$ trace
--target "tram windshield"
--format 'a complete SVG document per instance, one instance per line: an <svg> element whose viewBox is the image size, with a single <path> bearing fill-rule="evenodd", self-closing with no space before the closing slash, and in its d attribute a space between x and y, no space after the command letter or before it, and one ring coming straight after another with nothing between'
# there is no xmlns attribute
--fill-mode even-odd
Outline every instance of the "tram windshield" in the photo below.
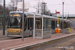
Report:
<svg viewBox="0 0 75 50"><path fill-rule="evenodd" d="M8 28L22 28L22 17L18 15L14 15L11 17L10 15L8 23Z"/></svg>

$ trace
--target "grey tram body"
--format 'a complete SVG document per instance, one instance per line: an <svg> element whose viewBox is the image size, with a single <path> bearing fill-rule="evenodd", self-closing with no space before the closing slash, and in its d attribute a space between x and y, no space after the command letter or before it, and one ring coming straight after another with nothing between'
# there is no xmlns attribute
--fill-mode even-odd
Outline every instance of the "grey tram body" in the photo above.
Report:
<svg viewBox="0 0 75 50"><path fill-rule="evenodd" d="M31 29L30 28L28 29L28 25L27 24L28 24L28 21L30 22L28 19L28 18L32 18L33 19L33 27L34 27L34 13L24 12L25 15L26 15L27 18L27 24L26 24L27 26L26 26L26 30L24 31L24 35L26 37L26 36L32 36L33 35L33 29ZM40 14L35 14L35 18L42 18L42 16L43 16L43 18L48 18L51 19L51 21L53 20L53 21L55 21L55 23L58 23L56 22L57 21L57 17L53 17L54 16L40 15ZM13 37L22 37L22 32L21 33L15 33L14 35L13 33L9 33L9 32L7 32L7 36L13 36ZM59 21L61 21L62 22L63 21L63 22L70 22L70 20L67 20L67 19L61 19L61 18L59 18ZM22 13L22 11L11 11L10 13ZM49 33L54 34L55 33L55 29L51 28L51 32ZM57 24L55 24L55 26L54 26L56 28L56 26ZM64 33L66 29L64 28ZM51 24L52 27L52 24ZM62 31L61 32L62 33ZM42 20L42 19L41 19ZM51 23L52 23L52 22ZM60 22L59 22L60 23ZM61 29L62 30L62 29Z"/></svg>

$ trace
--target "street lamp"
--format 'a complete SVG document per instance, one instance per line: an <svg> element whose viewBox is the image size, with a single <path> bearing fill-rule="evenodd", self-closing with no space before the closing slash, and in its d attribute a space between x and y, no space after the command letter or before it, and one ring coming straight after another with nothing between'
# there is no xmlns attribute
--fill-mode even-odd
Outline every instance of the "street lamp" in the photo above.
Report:
<svg viewBox="0 0 75 50"><path fill-rule="evenodd" d="M62 20L64 17L64 0L62 0Z"/></svg>
<svg viewBox="0 0 75 50"><path fill-rule="evenodd" d="M38 0L38 15L39 13L39 8L40 0Z"/></svg>
<svg viewBox="0 0 75 50"><path fill-rule="evenodd" d="M23 12L22 23L22 41L24 41L24 0L23 1Z"/></svg>
<svg viewBox="0 0 75 50"><path fill-rule="evenodd" d="M3 7L4 10L3 11L4 18L3 16L3 35L5 35L5 0L3 2L4 9Z"/></svg>
<svg viewBox="0 0 75 50"><path fill-rule="evenodd" d="M66 0L62 0L62 19L64 19L64 1ZM63 28L64 30L63 25L64 24L62 20L62 35L63 33Z"/></svg>
<svg viewBox="0 0 75 50"><path fill-rule="evenodd" d="M42 3L44 7L44 16L45 14L45 9L46 5L45 7L46 3L44 2L42 2Z"/></svg>

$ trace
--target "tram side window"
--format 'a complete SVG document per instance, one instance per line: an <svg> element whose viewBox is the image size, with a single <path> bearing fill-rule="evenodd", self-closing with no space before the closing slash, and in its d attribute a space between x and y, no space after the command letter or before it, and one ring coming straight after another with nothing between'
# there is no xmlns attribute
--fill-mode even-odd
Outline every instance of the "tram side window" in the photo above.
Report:
<svg viewBox="0 0 75 50"><path fill-rule="evenodd" d="M63 26L65 29L65 25L66 26L65 21Z"/></svg>
<svg viewBox="0 0 75 50"><path fill-rule="evenodd" d="M65 27L68 28L68 26L69 26L67 22L66 23L67 26Z"/></svg>
<svg viewBox="0 0 75 50"><path fill-rule="evenodd" d="M62 22L60 22L60 27L62 30Z"/></svg>
<svg viewBox="0 0 75 50"><path fill-rule="evenodd" d="M29 29L32 30L33 28L33 18L28 18L28 31Z"/></svg>
<svg viewBox="0 0 75 50"><path fill-rule="evenodd" d="M50 31L51 27L51 19L47 18L44 18L43 23L43 30L46 31Z"/></svg>
<svg viewBox="0 0 75 50"><path fill-rule="evenodd" d="M51 20L50 19L46 19L46 28L48 32L50 29L51 24Z"/></svg>
<svg viewBox="0 0 75 50"><path fill-rule="evenodd" d="M57 28L57 20L55 23L55 28Z"/></svg>
<svg viewBox="0 0 75 50"><path fill-rule="evenodd" d="M27 18L25 23L24 21L25 26L23 27L25 27L24 30L28 29L27 28Z"/></svg>
<svg viewBox="0 0 75 50"><path fill-rule="evenodd" d="M64 28L67 28L67 24L68 23L64 22Z"/></svg>
<svg viewBox="0 0 75 50"><path fill-rule="evenodd" d="M55 21L52 20L51 23L51 28L54 29L55 29Z"/></svg>
<svg viewBox="0 0 75 50"><path fill-rule="evenodd" d="M28 24L27 22L28 26L27 24L28 27L28 31L29 30L30 20L29 22L30 18L28 18L27 20Z"/></svg>
<svg viewBox="0 0 75 50"><path fill-rule="evenodd" d="M41 19L36 19L36 23L35 26L36 24L36 29L41 29L42 28L41 25Z"/></svg>
<svg viewBox="0 0 75 50"><path fill-rule="evenodd" d="M30 30L34 29L33 28L33 18L30 18Z"/></svg>
<svg viewBox="0 0 75 50"><path fill-rule="evenodd" d="M67 23L67 27L70 28L70 23Z"/></svg>

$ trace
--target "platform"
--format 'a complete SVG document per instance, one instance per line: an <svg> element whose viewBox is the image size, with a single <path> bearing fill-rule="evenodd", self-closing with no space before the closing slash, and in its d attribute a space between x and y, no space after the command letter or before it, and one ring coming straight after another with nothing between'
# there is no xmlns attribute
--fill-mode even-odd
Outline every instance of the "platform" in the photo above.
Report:
<svg viewBox="0 0 75 50"><path fill-rule="evenodd" d="M51 38L41 39L33 39L32 37L26 38L25 37L23 42L22 39L18 39L10 40L0 41L0 50L15 50L21 48L30 46L39 44L47 42L58 39L63 38L69 36L75 35L74 31L73 33L69 34L64 34L60 33L59 35L55 34L53 34L52 33Z"/></svg>

